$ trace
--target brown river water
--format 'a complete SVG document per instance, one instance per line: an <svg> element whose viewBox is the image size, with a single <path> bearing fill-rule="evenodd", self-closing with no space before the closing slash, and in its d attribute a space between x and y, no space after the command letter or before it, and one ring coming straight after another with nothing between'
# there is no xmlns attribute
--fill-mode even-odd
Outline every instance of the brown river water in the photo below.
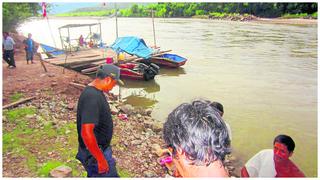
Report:
<svg viewBox="0 0 320 180"><path fill-rule="evenodd" d="M232 146L235 154L241 161L245 162L260 150L272 147L274 137L279 134L288 134L295 140L296 146L292 159L302 170L308 176L317 177L317 133L317 43L317 25L299 25L250 22L239 22L215 20L185 19L160 19L155 19L156 44L164 50L171 49L173 53L186 57L189 61L180 69L167 69L161 68L160 73L153 81L146 82L140 81L125 81L125 86L121 88L121 95L125 102L135 106L153 108L152 117L159 121L164 122L168 114L181 103L188 102L198 98L202 98L221 102L224 106L225 112L224 119L230 124L232 131ZM30 32L35 40L50 45L54 45L53 36L58 47L61 46L59 38L58 27L68 24L77 23L102 23L102 37L109 46L116 38L115 18L57 18L50 20L51 34L46 21L37 19L29 21L20 27L20 32L26 35ZM152 18L118 18L119 36L133 35L143 38L148 45L153 45ZM70 32L78 38L80 32ZM118 87L112 91L118 95Z"/></svg>

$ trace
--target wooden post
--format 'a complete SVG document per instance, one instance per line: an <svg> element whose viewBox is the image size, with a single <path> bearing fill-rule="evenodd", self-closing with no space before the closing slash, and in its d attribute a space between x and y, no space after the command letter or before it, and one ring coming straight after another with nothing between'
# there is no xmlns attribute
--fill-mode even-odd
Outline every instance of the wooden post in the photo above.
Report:
<svg viewBox="0 0 320 180"><path fill-rule="evenodd" d="M57 48L55 40L51 29L48 16L46 16L49 29L52 39L54 43L55 48Z"/></svg>
<svg viewBox="0 0 320 180"><path fill-rule="evenodd" d="M65 49L63 41L61 34L61 29L59 27L59 33L61 44L62 49Z"/></svg>
<svg viewBox="0 0 320 180"><path fill-rule="evenodd" d="M68 28L68 34L69 48L70 52L71 50L71 42L70 35L69 26Z"/></svg>
<svg viewBox="0 0 320 180"><path fill-rule="evenodd" d="M63 75L65 72L66 64L68 56L68 51L66 51L66 53L64 65L63 70Z"/></svg>
<svg viewBox="0 0 320 180"><path fill-rule="evenodd" d="M118 8L117 10L117 5L115 2L115 11L116 25L116 40L118 37L118 25L117 16Z"/></svg>
<svg viewBox="0 0 320 180"><path fill-rule="evenodd" d="M153 29L154 43L154 48L158 47L156 45L155 29L154 22L154 10L153 9L151 10L152 16Z"/></svg>
<svg viewBox="0 0 320 180"><path fill-rule="evenodd" d="M3 109L7 109L12 108L24 103L34 99L37 97L33 96L31 97L22 99L17 101L3 106Z"/></svg>
<svg viewBox="0 0 320 180"><path fill-rule="evenodd" d="M103 43L102 40L102 36L101 23L99 22L100 35L100 39L101 45ZM101 46L100 48L102 48Z"/></svg>

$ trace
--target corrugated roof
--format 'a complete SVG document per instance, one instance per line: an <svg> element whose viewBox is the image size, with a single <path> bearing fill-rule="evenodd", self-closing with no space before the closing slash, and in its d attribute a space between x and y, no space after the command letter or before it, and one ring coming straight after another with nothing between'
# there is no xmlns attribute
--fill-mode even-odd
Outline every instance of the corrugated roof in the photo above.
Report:
<svg viewBox="0 0 320 180"><path fill-rule="evenodd" d="M61 27L59 27L59 29L64 28L72 28L77 27L90 26L99 25L99 23L92 23L90 24L68 24Z"/></svg>

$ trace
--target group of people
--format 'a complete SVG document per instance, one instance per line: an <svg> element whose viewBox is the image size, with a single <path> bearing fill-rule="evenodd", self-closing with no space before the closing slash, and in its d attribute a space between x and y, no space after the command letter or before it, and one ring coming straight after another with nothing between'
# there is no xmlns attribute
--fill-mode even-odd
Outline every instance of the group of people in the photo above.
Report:
<svg viewBox="0 0 320 180"><path fill-rule="evenodd" d="M190 103L183 103L173 110L168 116L166 121L163 126L163 137L171 156L175 169L175 177L229 177L228 171L224 168L224 160L227 154L231 154L231 132L230 127L222 118L224 112L222 104L205 100L196 100ZM77 124L79 148L76 158L80 161L86 170L88 177L118 177L115 160L112 156L112 149L110 144L113 131L113 123L108 102L103 92L109 92L117 83L124 84L120 79L120 69L116 66L107 64L102 66L98 69L96 77L83 91L79 98L77 112ZM273 146L273 150L263 150L249 160L241 170L241 177L304 177L304 175L294 163L289 159L294 152L295 144L291 137L286 135L279 135L274 139Z"/></svg>
<svg viewBox="0 0 320 180"><path fill-rule="evenodd" d="M16 44L12 37L9 34L9 32L4 32L3 35L3 58L7 63L9 68L16 68L15 60L14 56L15 52L15 46ZM29 33L27 38L23 41L24 47L26 54L27 65L28 63L29 65L29 60L33 65L34 61L33 58L35 53L37 49L35 41L32 39L32 35L33 34Z"/></svg>
<svg viewBox="0 0 320 180"><path fill-rule="evenodd" d="M82 34L81 36L80 34L79 41L79 46L82 47L86 47L88 43L88 46L88 47L93 48L94 47L94 43L92 39L90 37L90 41L87 43L84 39Z"/></svg>

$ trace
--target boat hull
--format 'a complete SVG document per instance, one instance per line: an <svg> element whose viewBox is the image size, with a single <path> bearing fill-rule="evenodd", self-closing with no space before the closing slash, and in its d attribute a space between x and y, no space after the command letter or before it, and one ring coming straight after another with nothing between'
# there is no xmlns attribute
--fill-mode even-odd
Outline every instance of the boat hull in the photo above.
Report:
<svg viewBox="0 0 320 180"><path fill-rule="evenodd" d="M156 65L168 67L175 68L182 66L186 63L187 59L178 55L174 54L171 54L167 53L160 56L152 57L150 59L144 60L139 61L142 62L146 64L151 63L158 64Z"/></svg>
<svg viewBox="0 0 320 180"><path fill-rule="evenodd" d="M138 80L144 80L146 81L154 79L155 75L157 75L159 70L155 67L151 65L148 66L144 64L140 63L134 64L136 63L124 63L126 64L121 64L119 65L120 69L120 76L123 78Z"/></svg>
<svg viewBox="0 0 320 180"><path fill-rule="evenodd" d="M150 62L156 64L160 66L170 67L172 68L176 68L182 66L186 63L186 60L181 62L176 62L168 61L168 60L164 58L165 59L157 59L151 58Z"/></svg>

